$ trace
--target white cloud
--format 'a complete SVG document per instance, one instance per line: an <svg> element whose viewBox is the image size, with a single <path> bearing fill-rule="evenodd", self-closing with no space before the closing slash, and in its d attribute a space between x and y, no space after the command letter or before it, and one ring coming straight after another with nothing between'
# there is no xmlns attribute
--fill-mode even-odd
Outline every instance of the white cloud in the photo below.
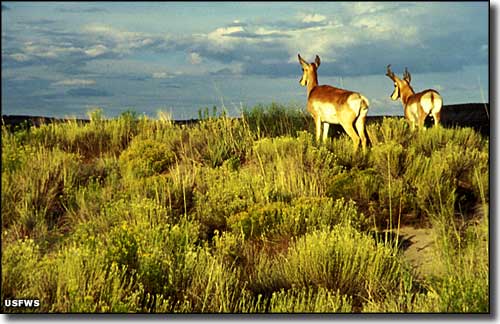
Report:
<svg viewBox="0 0 500 324"><path fill-rule="evenodd" d="M52 44L43 42L37 43L29 41L24 43L24 47L22 49L25 55L42 58L53 59L82 52L82 49L72 46L68 43L60 43L56 42ZM17 55L17 59L25 59L26 57Z"/></svg>
<svg viewBox="0 0 500 324"><path fill-rule="evenodd" d="M307 14L302 20L302 22L307 23L314 23L321 22L325 20L326 20L326 16L318 14Z"/></svg>
<svg viewBox="0 0 500 324"><path fill-rule="evenodd" d="M189 55L189 59L191 64L196 65L201 63L202 61L202 59L199 53L193 52L192 51Z"/></svg>
<svg viewBox="0 0 500 324"><path fill-rule="evenodd" d="M215 42L218 45L225 45L231 47L236 42L240 40L230 37L231 33L232 34L245 31L244 30L244 28L240 26L233 26L229 27L224 27L218 28L215 30L211 32L206 35L209 41Z"/></svg>
<svg viewBox="0 0 500 324"><path fill-rule="evenodd" d="M171 75L166 72L153 72L152 75L153 78L158 79L163 79L172 77Z"/></svg>
<svg viewBox="0 0 500 324"><path fill-rule="evenodd" d="M58 81L52 84L55 86L82 86L93 85L97 82L95 80L79 79L67 79L59 81Z"/></svg>
<svg viewBox="0 0 500 324"><path fill-rule="evenodd" d="M108 25L98 24L89 24L82 28L83 33L89 37L91 41L96 38L102 43L106 44L109 51L119 54L125 54L137 49L145 48L153 45L158 41L166 42L166 39L159 36L155 36L145 33L120 30ZM95 56L92 50L89 56ZM101 53L97 55L103 54Z"/></svg>
<svg viewBox="0 0 500 324"><path fill-rule="evenodd" d="M97 45L92 47L84 51L86 55L90 56L91 57L96 57L106 53L107 51L108 53L108 48L105 46L101 44L99 44Z"/></svg>

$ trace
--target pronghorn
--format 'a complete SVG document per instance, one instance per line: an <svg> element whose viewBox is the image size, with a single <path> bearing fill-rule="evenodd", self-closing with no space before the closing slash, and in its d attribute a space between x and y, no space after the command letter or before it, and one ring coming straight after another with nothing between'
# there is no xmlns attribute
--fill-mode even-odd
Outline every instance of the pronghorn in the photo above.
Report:
<svg viewBox="0 0 500 324"><path fill-rule="evenodd" d="M442 104L442 99L440 95L436 90L428 89L416 94L410 84L411 80L411 76L406 67L402 80L395 75L390 68L390 63L387 67L387 71L386 75L394 82L395 89L390 98L395 101L400 98L404 109L404 115L411 125L412 130L414 130L417 123L419 128L424 128L425 130L424 123L426 118L430 113L433 116L435 125L438 126L440 121L440 116Z"/></svg>
<svg viewBox="0 0 500 324"><path fill-rule="evenodd" d="M326 85L318 86L317 74L317 70L320 65L320 58L316 55L315 62L311 63L304 61L299 53L298 58L303 70L303 74L299 85L307 87L307 110L312 116L315 122L316 130L316 141L319 142L321 134L321 125L323 122L323 143L328 136L329 124L340 124L351 138L354 143L354 151L358 149L360 139L364 152L366 149L365 122L368 111L369 102L365 97L358 93Z"/></svg>

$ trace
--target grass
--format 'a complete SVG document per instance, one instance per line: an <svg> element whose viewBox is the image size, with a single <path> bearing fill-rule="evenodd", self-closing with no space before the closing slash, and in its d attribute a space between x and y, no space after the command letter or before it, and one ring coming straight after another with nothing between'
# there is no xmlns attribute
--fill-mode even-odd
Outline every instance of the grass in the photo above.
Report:
<svg viewBox="0 0 500 324"><path fill-rule="evenodd" d="M40 308L3 308L3 312L55 312L98 313L157 312L161 313L370 312L489 312L489 139L469 128L432 128L413 134L404 120L392 117L366 127L372 144L367 153L353 152L351 141L345 134L330 139L324 144L314 143L311 119L299 109L275 105L245 110L238 120L206 111L198 123L178 126L162 113L154 120L128 112L115 119L106 119L100 110L89 112L90 123L71 121L15 130L2 129L2 299L39 298ZM407 225L431 228L435 272L423 275L406 259L397 235L398 229Z"/></svg>

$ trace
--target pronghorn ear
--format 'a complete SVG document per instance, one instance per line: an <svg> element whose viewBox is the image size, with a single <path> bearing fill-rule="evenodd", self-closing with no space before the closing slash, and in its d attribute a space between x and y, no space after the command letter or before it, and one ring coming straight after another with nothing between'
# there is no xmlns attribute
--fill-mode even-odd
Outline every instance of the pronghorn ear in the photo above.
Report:
<svg viewBox="0 0 500 324"><path fill-rule="evenodd" d="M298 55L298 59L300 64L303 65L307 64L307 63L300 55L299 53Z"/></svg>
<svg viewBox="0 0 500 324"><path fill-rule="evenodd" d="M317 54L315 58L316 67L318 68L319 67L321 62L319 57Z"/></svg>

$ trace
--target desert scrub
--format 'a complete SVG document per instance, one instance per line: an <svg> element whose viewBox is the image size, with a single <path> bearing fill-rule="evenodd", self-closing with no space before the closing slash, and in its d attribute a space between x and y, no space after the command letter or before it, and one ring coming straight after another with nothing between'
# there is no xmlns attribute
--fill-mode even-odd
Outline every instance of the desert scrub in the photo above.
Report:
<svg viewBox="0 0 500 324"><path fill-rule="evenodd" d="M238 311L238 303L241 299L244 292L244 285L240 280L240 269L236 267L234 263L227 263L212 255L207 248L203 248L197 253L195 266L191 275L189 284L183 292L183 301L177 309L181 312L198 312L221 313L232 313Z"/></svg>
<svg viewBox="0 0 500 324"><path fill-rule="evenodd" d="M292 136L295 136L298 131L308 130L311 134L314 129L314 125L312 119L309 114L303 111L301 107L287 107L273 102L270 106L257 105L251 109L245 109L243 112L243 118L249 126L252 134L258 139L265 137Z"/></svg>
<svg viewBox="0 0 500 324"><path fill-rule="evenodd" d="M247 162L257 170L254 172L260 172L265 179L284 197L309 196L321 196L325 194L330 178L342 171L342 167L338 165L336 155L323 146L316 147L312 141L312 135L305 132L299 132L297 138L289 137L265 138L255 141Z"/></svg>
<svg viewBox="0 0 500 324"><path fill-rule="evenodd" d="M37 292L33 290L36 285L36 278L33 274L41 257L40 249L33 239L19 239L11 243L2 249L2 299L13 298L17 296L28 296L35 297Z"/></svg>
<svg viewBox="0 0 500 324"><path fill-rule="evenodd" d="M261 309L256 311L265 311L271 313L348 313L352 311L352 299L349 297L340 295L338 292L331 291L320 286L317 290L309 288L282 290L278 292L274 292L268 302L267 309L263 310Z"/></svg>
<svg viewBox="0 0 500 324"><path fill-rule="evenodd" d="M78 184L78 166L80 162L80 156L62 151L58 149L51 150L40 147L34 147L27 145L19 148L14 167L2 170L2 224L4 228L8 228L19 238L26 236L43 240L51 229L58 225L66 211L64 206L68 203L72 194L72 188ZM8 154L5 159L12 159Z"/></svg>
<svg viewBox="0 0 500 324"><path fill-rule="evenodd" d="M221 166L227 160L233 159L236 160L243 160L245 153L252 141L248 128L243 121L227 117L223 117L218 119L211 119L202 121L188 129L183 128L182 145L182 156L199 162L206 166L215 167Z"/></svg>
<svg viewBox="0 0 500 324"><path fill-rule="evenodd" d="M327 141L325 145L330 152L332 152L337 162L335 162L345 170L356 169L364 169L369 167L369 162L368 157L369 151L365 152L364 153L360 147L356 153L353 148L353 142L347 134L344 134L338 138L334 138Z"/></svg>
<svg viewBox="0 0 500 324"><path fill-rule="evenodd" d="M394 118L367 126L372 145L366 153L353 153L351 140L346 136L334 136L324 144L315 143L313 130L295 123L294 113L284 110L256 112L255 120L212 117L190 125L178 126L167 120L152 120L129 113L114 119L106 119L98 112L85 124L74 121L28 128L12 132L2 129L2 237L2 297L39 297L43 305L36 312L356 312L489 312L489 253L488 248L489 164L488 140L470 129L429 128L425 131L410 132L405 120ZM435 253L434 272L415 276L393 243L374 238L373 230L392 229L396 223L415 222L413 215L419 215L420 225L429 226L435 243L430 248Z"/></svg>
<svg viewBox="0 0 500 324"><path fill-rule="evenodd" d="M134 312L139 311L138 303L141 292L140 287L135 286L133 277L126 273L127 269L119 267L116 263L110 265L106 260L105 249L101 240L97 242L93 240L86 244L70 244L57 255L55 269L57 286L53 303L45 303L51 306L50 312Z"/></svg>
<svg viewBox="0 0 500 324"><path fill-rule="evenodd" d="M480 158L481 156L478 150L458 147L455 143L448 143L442 149L435 151L428 157L424 155L415 155L412 162L406 170L405 179L408 179L410 186L414 189L416 201L419 208L427 213L438 213L446 203L448 201L456 197L459 184L464 185L470 189L463 192L464 195L468 191L473 193L472 187L473 179L473 166L481 163ZM479 192L476 192L476 200L466 199L469 203L479 199ZM462 208L462 211L467 211Z"/></svg>
<svg viewBox="0 0 500 324"><path fill-rule="evenodd" d="M257 238L264 234L267 237L279 236L289 238L297 237L306 233L321 229L329 229L338 224L342 224L356 228L367 227L367 221L362 213L358 213L355 203L352 200L346 203L343 198L335 200L325 197L303 197L292 200L290 203L278 202L274 202L261 205L253 205L246 210L228 217L228 225L235 234L241 233L245 239Z"/></svg>
<svg viewBox="0 0 500 324"><path fill-rule="evenodd" d="M320 230L304 235L291 244L286 253L277 256L271 261L266 261L263 257L260 262L269 263L265 266L257 265L254 275L255 280L254 284L257 291L265 286L286 289L293 288L322 287L353 298L353 306L360 306L364 300L380 300L390 291L396 287L399 278L405 270L404 265L396 256L394 250L382 244L375 242L372 238L357 231L349 226L339 225L330 230ZM265 282L260 281L259 278L267 278Z"/></svg>
<svg viewBox="0 0 500 324"><path fill-rule="evenodd" d="M434 151L437 151L445 147L450 142L455 144L462 148L467 148L471 149L475 148L481 150L487 150L488 144L488 140L484 138L481 134L475 131L471 128L463 127L465 128L454 128L434 127L418 134L420 136L416 136L412 142L412 145L416 151L429 157Z"/></svg>
<svg viewBox="0 0 500 324"><path fill-rule="evenodd" d="M122 174L139 178L146 177L164 172L176 161L176 156L171 147L168 143L147 139L134 139L130 144L128 148L121 153L119 160Z"/></svg>
<svg viewBox="0 0 500 324"><path fill-rule="evenodd" d="M376 146L382 143L386 143L388 142L395 141L399 143L405 147L409 146L413 141L414 137L419 133L415 132L412 132L407 122L404 118L384 117L381 123L375 123L367 124L366 130L371 142L372 146Z"/></svg>
<svg viewBox="0 0 500 324"><path fill-rule="evenodd" d="M180 301L184 300L184 295L192 280L197 263L199 250L198 241L198 235L199 227L196 223L188 222L183 222L175 225L165 224L160 224L154 227L136 227L136 236L139 243L138 250L138 275L137 279L144 288L145 292L153 296L161 295L163 299L168 299L174 304ZM159 307L158 298L154 297L146 307L154 309Z"/></svg>
<svg viewBox="0 0 500 324"><path fill-rule="evenodd" d="M139 121L135 113L129 112L122 113L121 116L115 119L105 119L102 110L97 109L89 112L89 122L83 122L71 119L63 123L57 122L42 125L39 127L32 126L27 132L22 134L23 143L40 145L47 148L58 148L67 152L77 153L88 159L99 157L103 155L110 154L115 155L127 147L130 141L139 131Z"/></svg>
<svg viewBox="0 0 500 324"><path fill-rule="evenodd" d="M194 190L194 202L195 206L192 215L197 220L203 225L206 231L207 235L212 235L214 230L225 230L227 225L227 218L232 215L245 210L250 206L256 203L267 201L272 194L272 188L266 185L263 178L255 175L250 172L243 170L239 172L231 170L227 168L218 168L214 169L205 167L201 176L203 180Z"/></svg>

